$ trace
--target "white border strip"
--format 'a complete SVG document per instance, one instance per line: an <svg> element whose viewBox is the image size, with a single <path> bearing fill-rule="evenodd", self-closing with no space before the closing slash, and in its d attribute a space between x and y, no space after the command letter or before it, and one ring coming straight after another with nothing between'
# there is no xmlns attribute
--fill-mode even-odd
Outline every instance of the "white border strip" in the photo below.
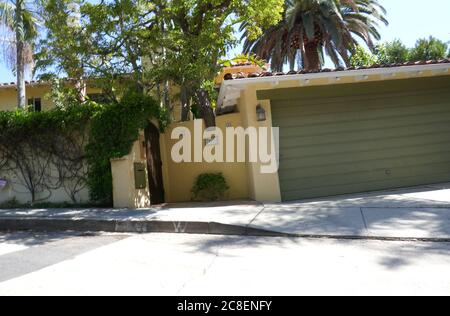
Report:
<svg viewBox="0 0 450 316"><path fill-rule="evenodd" d="M442 71L442 73L449 73L450 69L450 63L440 63L438 64L391 67L381 68L377 68L357 70L334 71L328 72L323 72L306 74L271 76L265 77L249 78L229 80L224 80L221 86L217 106L221 107L227 96L228 89L232 87L235 89L243 90L245 86L249 84L268 83L272 83L277 84L286 81L297 81L299 82L307 80L325 78L360 77L374 75L388 75L404 73L420 73L424 71Z"/></svg>

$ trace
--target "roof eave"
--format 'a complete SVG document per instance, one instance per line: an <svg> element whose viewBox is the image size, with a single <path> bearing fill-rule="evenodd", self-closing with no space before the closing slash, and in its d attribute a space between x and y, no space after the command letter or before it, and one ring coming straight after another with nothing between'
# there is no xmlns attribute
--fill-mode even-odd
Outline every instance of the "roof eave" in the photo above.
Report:
<svg viewBox="0 0 450 316"><path fill-rule="evenodd" d="M396 74L414 74L414 77L421 77L425 71L430 71L434 72L436 76L441 75L450 74L450 63L438 63L440 64L404 66L381 68L373 68L357 70L351 70L335 71L301 74L292 74L265 76L253 78L244 78L240 79L226 80L222 83L219 94L217 105L219 107L236 104L241 92L247 85L251 84L272 83L275 88L279 83L287 81L298 81L298 87L306 86L311 80L318 79L336 79L335 85L340 78L354 77L361 81L369 79L369 76L380 75L384 78L380 80L389 80L389 77L395 77Z"/></svg>

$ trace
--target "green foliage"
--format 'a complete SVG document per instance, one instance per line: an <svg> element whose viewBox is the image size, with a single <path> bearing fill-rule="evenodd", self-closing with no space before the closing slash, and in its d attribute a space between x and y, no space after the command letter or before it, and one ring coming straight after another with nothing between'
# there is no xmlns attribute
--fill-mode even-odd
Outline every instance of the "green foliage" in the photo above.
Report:
<svg viewBox="0 0 450 316"><path fill-rule="evenodd" d="M222 173L205 173L198 176L196 180L192 189L193 197L194 200L207 201L217 201L223 198L226 192L229 188L224 177Z"/></svg>
<svg viewBox="0 0 450 316"><path fill-rule="evenodd" d="M214 95L208 95L205 99L205 92L219 70L218 60L224 56L237 42L234 36L235 26L247 20L246 28L251 36L255 37L261 33L263 29L278 22L283 10L283 0L160 0L156 1L128 0L92 2L87 0L43 0L43 14L47 31L40 43L37 58L36 69L42 72L47 71L50 75L65 76L76 79L81 83L89 78L112 100L118 102L129 86L154 94L166 107L170 109L170 82L182 87L184 109L190 110L191 102L202 108L197 113L213 113L211 109L205 112L204 107L210 108ZM70 9L75 2L79 7L79 15L74 14ZM75 17L79 18L73 23L66 23Z"/></svg>
<svg viewBox="0 0 450 316"><path fill-rule="evenodd" d="M89 83L101 88L107 97L113 101L118 101L129 88L138 88L142 91L151 85L145 82L143 76L142 57L151 53L150 48L153 42L148 38L146 29L153 23L155 18L152 14L153 4L147 1L136 0L107 1L99 3L82 0L43 0L43 14L47 31L39 43L39 48L36 54L36 70L47 76L65 76L83 82L89 78Z"/></svg>
<svg viewBox="0 0 450 316"><path fill-rule="evenodd" d="M54 155L66 160L72 157L65 157L71 146L70 142L81 137L86 133L88 139L86 143L82 143L83 147L77 157L81 156L86 162L88 167L86 183L89 187L92 201L104 204L110 204L112 200L112 180L110 164L110 159L122 157L128 154L134 141L139 138L139 130L146 127L150 118L159 119L162 131L168 124L168 115L153 99L138 92L128 92L119 103L106 104L102 105L89 101L82 105L71 105L64 107L57 107L48 111L40 112L33 112L20 110L13 112L0 112L0 170L2 170L3 154L7 153L10 159L17 157L25 158L34 152L30 149L40 149L31 158L30 168L41 168L32 174L39 179L28 185L30 191L34 190L31 195L45 191L50 192L56 185L48 171L48 163L54 164ZM49 156L45 165L37 165L33 162L42 160L43 155ZM9 168L15 170L19 167L16 163Z"/></svg>
<svg viewBox="0 0 450 316"><path fill-rule="evenodd" d="M378 57L363 47L361 46L357 46L355 53L351 56L350 63L351 61L351 66L355 67L359 67L368 66L375 64L378 62Z"/></svg>
<svg viewBox="0 0 450 316"><path fill-rule="evenodd" d="M251 64L264 68L266 67L266 61L253 54L239 54L237 55L231 59L227 60L220 60L218 64L222 67L230 67L237 64L251 63Z"/></svg>
<svg viewBox="0 0 450 316"><path fill-rule="evenodd" d="M419 39L417 42L415 47L411 50L409 59L412 61L416 61L437 60L446 58L447 54L448 45L442 41L431 36L427 39Z"/></svg>
<svg viewBox="0 0 450 316"><path fill-rule="evenodd" d="M67 107L79 105L78 97L79 95L78 91L72 86L65 84L65 79L59 79L53 76L50 76L45 80L50 83L50 92L45 96L50 99L55 107L62 109Z"/></svg>
<svg viewBox="0 0 450 316"><path fill-rule="evenodd" d="M397 39L393 41L380 44L375 47L375 53L378 58L378 62L381 64L391 64L404 63L408 61L409 57L409 49L399 40Z"/></svg>
<svg viewBox="0 0 450 316"><path fill-rule="evenodd" d="M96 104L80 107L70 106L64 109L58 108L43 112L37 112L25 110L7 111L0 111L0 141L3 146L8 140L18 142L23 139L34 137L41 139L41 140L52 135L58 135L68 133L77 129L82 125L86 123L91 116L99 109Z"/></svg>
<svg viewBox="0 0 450 316"><path fill-rule="evenodd" d="M447 56L448 45L445 43L431 36L429 39L422 39L418 40L414 48L408 48L398 39L391 42L382 43L375 46L373 53L360 46L354 52L351 57L351 66L370 66L374 64L397 64L412 61L411 62L443 59L450 55L450 51Z"/></svg>
<svg viewBox="0 0 450 316"><path fill-rule="evenodd" d="M317 70L321 68L324 62L324 55L327 54L336 66L340 66L343 60L347 66L350 65L349 54L355 50L357 44L357 40L361 40L369 46L373 48L373 40L380 40L380 35L378 31L380 23L388 24L385 18L386 12L378 0L285 0L284 4L285 10L282 20L275 26L266 29L263 35L256 38L246 30L246 21L242 26L241 31L244 31L244 53L253 53L264 59L270 61L272 70L277 71L283 71L284 66L288 64L291 70L295 70L296 64L301 68L309 70Z"/></svg>
<svg viewBox="0 0 450 316"><path fill-rule="evenodd" d="M77 201L77 195L85 186L86 169L84 162L84 147L87 141L87 124L90 118L97 109L95 106L75 107L71 106L63 109L57 108L44 112L35 112L27 109L8 112L0 112L0 171L15 178L15 185L29 192L32 203L47 199L52 195L53 190L64 189L72 201Z"/></svg>
<svg viewBox="0 0 450 316"><path fill-rule="evenodd" d="M251 37L257 37L263 29L277 23L281 17L284 0L184 0L174 1L162 0L154 7L154 12L158 20L148 31L149 43L153 43L154 47L150 50L162 52L164 54L150 53L148 74L149 78L160 83L168 80L180 86L185 94L183 102L186 108L190 108L192 103L202 103L206 100L199 96L210 89L205 89L214 79L220 69L219 60L225 56L229 50L236 46L235 27L243 22L247 21L245 28ZM213 100L213 96L208 94L209 104ZM198 107L205 107L205 104L194 104ZM199 113L205 112L199 109Z"/></svg>
<svg viewBox="0 0 450 316"><path fill-rule="evenodd" d="M128 92L120 102L102 106L102 110L94 115L90 123L90 141L86 149L87 159L89 167L88 184L90 189L91 199L95 201L112 201L112 177L110 165L110 160L114 158L119 158L128 154L134 141L138 139L140 129L144 129L148 124L150 118L160 118L160 128L163 129L167 126L168 122L166 114L159 106L155 100L138 92Z"/></svg>

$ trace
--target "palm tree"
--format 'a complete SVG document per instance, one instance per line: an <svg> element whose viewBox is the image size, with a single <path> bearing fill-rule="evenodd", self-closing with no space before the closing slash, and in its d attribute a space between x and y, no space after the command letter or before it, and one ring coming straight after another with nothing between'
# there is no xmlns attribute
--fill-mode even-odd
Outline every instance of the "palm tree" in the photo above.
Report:
<svg viewBox="0 0 450 316"><path fill-rule="evenodd" d="M11 41L15 49L15 64L13 68L17 76L17 85L18 107L23 109L26 105L25 76L25 69L32 61L33 49L32 51L33 42L37 35L38 21L35 14L31 9L32 5L24 0L0 0L0 24L7 28L13 35L14 40Z"/></svg>
<svg viewBox="0 0 450 316"><path fill-rule="evenodd" d="M348 66L350 62L349 54L356 49L358 38L363 40L373 50L373 39L380 40L378 29L380 23L389 24L385 18L386 10L379 4L378 0L286 0L284 17L279 24L267 30L260 38L253 40L244 32L244 53L252 53L271 62L272 70L280 72L287 63L293 71L297 62L301 68L309 71L320 70L324 62L324 52L328 55L337 67L341 66L341 60ZM244 22L240 31L244 31L246 26Z"/></svg>

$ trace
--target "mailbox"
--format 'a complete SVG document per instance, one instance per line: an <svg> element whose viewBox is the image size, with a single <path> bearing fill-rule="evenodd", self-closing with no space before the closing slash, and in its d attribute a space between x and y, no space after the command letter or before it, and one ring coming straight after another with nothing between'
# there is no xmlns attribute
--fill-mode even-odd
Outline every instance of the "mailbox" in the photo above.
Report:
<svg viewBox="0 0 450 316"><path fill-rule="evenodd" d="M143 163L134 163L134 168L135 184L135 188L138 189L145 189L147 186L147 181L145 164Z"/></svg>

